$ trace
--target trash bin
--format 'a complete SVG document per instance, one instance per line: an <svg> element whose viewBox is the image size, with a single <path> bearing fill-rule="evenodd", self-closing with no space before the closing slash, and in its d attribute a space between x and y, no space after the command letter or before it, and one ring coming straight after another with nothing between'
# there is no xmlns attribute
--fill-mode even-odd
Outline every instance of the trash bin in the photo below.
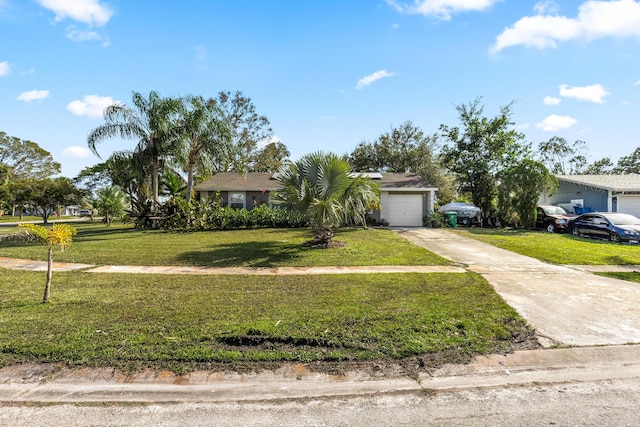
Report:
<svg viewBox="0 0 640 427"><path fill-rule="evenodd" d="M452 228L456 228L457 224L457 212L452 211L448 211L444 213L444 214L446 221L447 224Z"/></svg>

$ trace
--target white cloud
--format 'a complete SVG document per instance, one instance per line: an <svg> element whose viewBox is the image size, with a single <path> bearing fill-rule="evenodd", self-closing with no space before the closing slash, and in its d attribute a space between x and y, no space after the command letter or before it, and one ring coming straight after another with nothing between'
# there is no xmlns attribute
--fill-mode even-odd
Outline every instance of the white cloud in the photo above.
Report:
<svg viewBox="0 0 640 427"><path fill-rule="evenodd" d="M544 1L539 1L534 7L534 11L539 14L549 14L556 13L559 9L559 7L557 3L551 0L546 0Z"/></svg>
<svg viewBox="0 0 640 427"><path fill-rule="evenodd" d="M369 85L380 79L387 77L391 77L396 75L395 73L389 72L386 70L381 70L366 76L362 78L357 82L356 89L360 90Z"/></svg>
<svg viewBox="0 0 640 427"><path fill-rule="evenodd" d="M569 116L550 115L541 122L536 124L535 127L541 129L545 131L557 131L563 129L569 128L576 124L577 120Z"/></svg>
<svg viewBox="0 0 640 427"><path fill-rule="evenodd" d="M106 24L114 13L108 6L101 4L99 0L37 0L41 6L55 13L55 21L61 21L67 18L93 26L102 26Z"/></svg>
<svg viewBox="0 0 640 427"><path fill-rule="evenodd" d="M21 101L30 102L34 100L38 100L47 98L50 94L48 90L31 90L33 91L28 91L23 93L19 95L16 99Z"/></svg>
<svg viewBox="0 0 640 427"><path fill-rule="evenodd" d="M62 151L62 155L66 157L77 158L85 158L91 156L92 152L88 148L79 146L69 146Z"/></svg>
<svg viewBox="0 0 640 427"><path fill-rule="evenodd" d="M577 17L573 18L556 15L541 15L524 17L498 35L495 44L491 47L491 51L496 53L508 47L519 45L541 49L557 47L558 42L563 42L573 40L588 41L608 37L640 37L640 3L633 0L613 0L609 1L595 0L587 0L579 8Z"/></svg>
<svg viewBox="0 0 640 427"><path fill-rule="evenodd" d="M95 40L101 40L103 36L94 31L85 31L79 30L72 26L67 28L66 37L70 39L75 42L79 42Z"/></svg>
<svg viewBox="0 0 640 427"><path fill-rule="evenodd" d="M570 98L572 98L583 101L588 101L596 103L604 103L603 98L610 94L599 83L594 85L579 87L569 87L566 85L560 85L560 96Z"/></svg>
<svg viewBox="0 0 640 427"><path fill-rule="evenodd" d="M398 11L404 13L417 14L421 14L425 16L430 16L447 21L451 19L451 15L458 12L479 11L485 10L502 0L414 0L413 4L408 4L394 0L386 0L389 5L393 7Z"/></svg>
<svg viewBox="0 0 640 427"><path fill-rule="evenodd" d="M640 79L638 80L633 84L636 85L640 85Z"/></svg>
<svg viewBox="0 0 640 427"><path fill-rule="evenodd" d="M111 97L103 97L96 95L87 95L81 100L76 100L71 102L67 105L67 109L77 116L85 116L93 118L99 118L103 117L103 112L106 107L118 102L113 100Z"/></svg>
<svg viewBox="0 0 640 427"><path fill-rule="evenodd" d="M0 62L0 77L1 77L8 75L10 72L10 66L8 62L6 61L2 61L4 62Z"/></svg>
<svg viewBox="0 0 640 427"><path fill-rule="evenodd" d="M556 97L546 96L544 99L544 103L547 105L557 105L561 103L561 99Z"/></svg>

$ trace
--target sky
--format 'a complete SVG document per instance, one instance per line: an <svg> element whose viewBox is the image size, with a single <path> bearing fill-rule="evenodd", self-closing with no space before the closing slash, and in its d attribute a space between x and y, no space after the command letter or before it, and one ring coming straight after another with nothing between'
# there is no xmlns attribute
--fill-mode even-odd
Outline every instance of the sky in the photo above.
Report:
<svg viewBox="0 0 640 427"><path fill-rule="evenodd" d="M269 118L275 136L289 148L294 159L318 150L340 154L350 153L361 141L369 141L409 120L428 134L438 133L439 125L458 126L457 106L481 99L486 117L493 117L512 101L512 120L533 147L555 136L587 142L589 161L630 155L640 144L640 0L573 0L539 1L517 0L75 0L0 0L0 132L39 144L62 164L62 176L75 177L82 169L102 161L114 151L133 148L134 141L105 141L97 147L101 159L87 150L87 133L104 123L101 111L115 101L130 105L132 92L158 91L162 96L200 95L213 98L221 91L240 91L252 100L258 113Z"/></svg>

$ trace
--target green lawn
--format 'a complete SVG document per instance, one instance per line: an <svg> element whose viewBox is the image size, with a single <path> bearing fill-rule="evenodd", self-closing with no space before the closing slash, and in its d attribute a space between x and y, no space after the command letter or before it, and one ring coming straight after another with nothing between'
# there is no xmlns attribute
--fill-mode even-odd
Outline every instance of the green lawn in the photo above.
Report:
<svg viewBox="0 0 640 427"><path fill-rule="evenodd" d="M385 229L373 229L367 230L359 228L340 229L334 239L346 243L345 247L328 250L303 248L301 244L312 237L310 229L259 229L184 233L160 231L137 231L130 226L117 223L108 228L100 222L75 224L78 232L71 247L65 252L55 251L54 261L76 262L103 265L165 265L221 267L240 266L263 267L294 266L356 266L379 265L448 265L449 261L411 243L392 231ZM46 251L42 246L10 242L0 242L0 252L1 256L38 260L46 260ZM2 227L0 233L14 232L12 228Z"/></svg>
<svg viewBox="0 0 640 427"><path fill-rule="evenodd" d="M640 265L640 246L614 244L603 241L578 237L567 234L552 234L539 231L488 229L472 228L470 229L457 229L456 232L466 237L472 238L518 253L536 258L550 263L559 264L608 265Z"/></svg>
<svg viewBox="0 0 640 427"><path fill-rule="evenodd" d="M44 284L44 272L0 270L0 366L25 362L63 362L73 366L111 366L126 369L158 368L182 372L194 369L220 368L220 364L232 368L246 364L292 361L303 362L321 361L334 362L392 359L415 355L424 355L442 363L465 361L473 354L510 351L516 342L531 336L524 320L497 295L486 281L474 274L384 274L324 276L173 276L94 274L80 272L54 273L51 304L39 304Z"/></svg>

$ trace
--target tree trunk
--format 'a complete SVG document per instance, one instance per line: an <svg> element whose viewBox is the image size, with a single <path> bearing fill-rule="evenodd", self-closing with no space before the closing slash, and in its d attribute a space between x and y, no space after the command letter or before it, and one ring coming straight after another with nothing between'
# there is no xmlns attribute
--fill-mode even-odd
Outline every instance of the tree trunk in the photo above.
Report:
<svg viewBox="0 0 640 427"><path fill-rule="evenodd" d="M50 287L52 278L53 262L53 247L49 245L48 250L48 264L47 269L46 284L42 303L48 303L50 296Z"/></svg>
<svg viewBox="0 0 640 427"><path fill-rule="evenodd" d="M187 181L187 186L186 201L190 203L193 184L193 169L189 168L188 172Z"/></svg>

